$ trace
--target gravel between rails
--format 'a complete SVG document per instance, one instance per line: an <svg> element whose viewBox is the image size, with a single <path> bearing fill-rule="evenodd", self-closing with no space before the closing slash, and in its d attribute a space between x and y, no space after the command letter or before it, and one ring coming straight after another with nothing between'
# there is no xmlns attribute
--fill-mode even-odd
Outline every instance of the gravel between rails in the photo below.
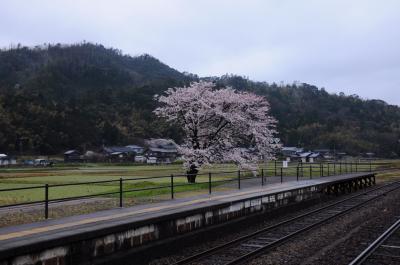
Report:
<svg viewBox="0 0 400 265"><path fill-rule="evenodd" d="M344 260L349 261L353 258L366 247L365 238L361 240L361 247L355 248L350 251L346 247L342 248L343 244L350 240L354 240L361 233L362 227L368 224L372 227L377 224L386 223L389 225L394 212L400 213L400 191L386 196L377 202L370 203L370 206L352 212L330 222L326 225L301 235L297 238L278 247L274 250L253 260L248 264L347 264ZM234 226L226 231L219 233L214 233L212 237L208 235L195 241L200 242L199 244L194 243L186 247L182 247L169 256L155 259L148 264L152 265L167 264L171 264L181 259L255 231L261 228L309 211L345 198L354 195L354 193L331 199L300 210L293 211L289 213L279 215L257 223L241 224L240 227ZM385 226L380 225L375 234L369 231L369 236L378 235L383 231ZM343 256L338 258L338 255Z"/></svg>
<svg viewBox="0 0 400 265"><path fill-rule="evenodd" d="M380 200L371 203L366 207L360 208L332 221L325 225L301 235L295 239L280 246L273 251L259 257L248 263L252 265L283 264L292 264L301 265L316 264L321 265L330 264L348 264L396 220L400 214L400 191L396 191L378 199Z"/></svg>

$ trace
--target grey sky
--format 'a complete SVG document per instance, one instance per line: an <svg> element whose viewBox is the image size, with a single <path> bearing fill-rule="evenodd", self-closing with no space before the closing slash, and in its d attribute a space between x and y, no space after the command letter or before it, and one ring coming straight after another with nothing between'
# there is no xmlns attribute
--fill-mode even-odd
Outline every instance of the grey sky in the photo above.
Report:
<svg viewBox="0 0 400 265"><path fill-rule="evenodd" d="M85 40L120 49L130 55L149 53L172 67L204 76L232 73L248 76L252 80L272 82L305 82L322 87L331 92L357 93L364 98L380 98L392 104L400 104L400 1L382 0L378 1L324 0L315 1L301 0L252 1L164 0L155 1L55 0L0 0L0 46L6 47L12 44L35 45L45 43L73 43Z"/></svg>

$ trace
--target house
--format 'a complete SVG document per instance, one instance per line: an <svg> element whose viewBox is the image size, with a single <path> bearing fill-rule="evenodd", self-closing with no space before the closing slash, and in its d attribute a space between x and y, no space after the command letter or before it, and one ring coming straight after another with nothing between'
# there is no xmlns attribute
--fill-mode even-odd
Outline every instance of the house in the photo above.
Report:
<svg viewBox="0 0 400 265"><path fill-rule="evenodd" d="M103 147L102 152L106 158L107 159L114 162L135 161L135 157L144 153L145 148L137 145L128 145L126 146L117 146Z"/></svg>
<svg viewBox="0 0 400 265"><path fill-rule="evenodd" d="M319 153L323 158L328 159L333 159L334 157L334 156L333 152L329 149L318 149L314 150L315 153Z"/></svg>
<svg viewBox="0 0 400 265"><path fill-rule="evenodd" d="M84 161L91 162L97 162L104 161L105 155L101 153L94 152L94 151L89 150L82 156L84 160Z"/></svg>
<svg viewBox="0 0 400 265"><path fill-rule="evenodd" d="M136 145L127 145L126 147L131 149L137 154L143 154L144 151L144 147L143 147Z"/></svg>
<svg viewBox="0 0 400 265"><path fill-rule="evenodd" d="M64 162L83 162L83 160L80 152L74 149L75 150L69 150L64 153Z"/></svg>
<svg viewBox="0 0 400 265"><path fill-rule="evenodd" d="M323 158L323 156L318 152L313 152L312 154L308 156L308 161L311 163L313 163Z"/></svg>
<svg viewBox="0 0 400 265"><path fill-rule="evenodd" d="M157 157L149 157L146 161L147 164L157 164Z"/></svg>
<svg viewBox="0 0 400 265"><path fill-rule="evenodd" d="M145 163L147 162L147 158L145 156L141 155L136 155L134 159L135 162L140 163Z"/></svg>
<svg viewBox="0 0 400 265"><path fill-rule="evenodd" d="M16 159L12 157L2 153L0 153L0 166L16 165Z"/></svg>
<svg viewBox="0 0 400 265"><path fill-rule="evenodd" d="M134 161L134 158L136 154L136 152L132 149L128 147L124 146L112 146L108 147L103 147L102 152L105 156L108 161L113 162L117 162Z"/></svg>
<svg viewBox="0 0 400 265"><path fill-rule="evenodd" d="M302 163L307 163L310 155L313 153L311 152L302 152L304 153L300 153L299 156L301 160Z"/></svg>
<svg viewBox="0 0 400 265"><path fill-rule="evenodd" d="M7 165L8 165L8 156L5 154L0 153L0 166Z"/></svg>
<svg viewBox="0 0 400 265"><path fill-rule="evenodd" d="M304 150L303 148L293 147L283 147L281 151L283 156L285 157L287 161L291 161L291 160L295 161L300 159L299 154L303 152L304 152Z"/></svg>
<svg viewBox="0 0 400 265"><path fill-rule="evenodd" d="M324 158L321 153L317 152L313 152L309 151L310 152L304 152L300 154L299 155L300 158L302 163L308 163L306 162L313 163Z"/></svg>
<svg viewBox="0 0 400 265"><path fill-rule="evenodd" d="M176 158L178 154L177 150L177 146L175 142L173 140L169 139L150 139L145 141L145 142L147 146L147 150L146 155L148 159L147 160L148 163L156 161L156 163L172 163Z"/></svg>
<svg viewBox="0 0 400 265"><path fill-rule="evenodd" d="M293 147L283 147L282 150L282 154L286 157L297 156L298 154L303 152L304 150L303 148Z"/></svg>

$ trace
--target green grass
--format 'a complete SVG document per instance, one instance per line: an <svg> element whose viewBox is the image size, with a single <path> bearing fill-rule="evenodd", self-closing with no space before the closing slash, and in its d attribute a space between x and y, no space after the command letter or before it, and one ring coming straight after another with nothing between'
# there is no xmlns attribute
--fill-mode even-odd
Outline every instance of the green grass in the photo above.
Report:
<svg viewBox="0 0 400 265"><path fill-rule="evenodd" d="M121 177L125 179L130 179L134 178L139 180L130 180L124 181L123 189L128 190L168 186L161 189L130 192L125 193L123 197L144 197L161 195L170 193L170 174L184 174L182 165L140 166L95 165L91 164L78 167L74 166L69 168L64 167L42 168L4 168L0 170L0 189L5 189L40 186L46 184L50 184L49 195L49 199L58 199L68 197L72 197L114 192L119 192L119 180ZM45 189L43 187L35 189L3 192L0 192L0 205L24 202L39 201L44 199ZM175 187L173 191L178 192L206 189L208 184L195 184ZM80 183L98 181L104 181L107 180L116 180L116 182L95 184L86 184L70 186L51 187L51 185ZM236 168L232 165L219 165L215 167L207 169L207 172L214 172L221 171L221 169L233 171ZM187 184L186 177L174 177L174 185L178 185ZM217 175L213 175L213 180L224 180L233 177L226 174ZM201 175L197 177L197 182L208 182L208 176ZM148 179L142 180L142 178L153 177L159 177L163 175L163 178ZM110 195L106 197L114 197L119 195Z"/></svg>
<svg viewBox="0 0 400 265"><path fill-rule="evenodd" d="M178 164L168 165L144 165L134 166L130 165L86 164L81 165L75 165L47 168L0 168L0 189L8 189L42 185L46 184L53 185L78 183L109 180L118 180L121 178L136 178L139 180L134 180L124 181L123 189L127 190L148 188L152 188L162 186L167 186L166 188L151 190L128 192L124 194L124 198L138 198L165 195L170 193L170 174L184 174L183 166ZM49 187L49 199L90 195L102 193L119 192L119 181L110 183L92 184L84 184L71 186L57 187ZM44 188L36 189L4 192L0 192L0 205L15 203L43 200L45 192ZM203 169L201 173L206 173L211 172L213 181L233 179L237 177L237 172L231 173L216 173L223 171L237 171L236 165L228 164L220 164L209 168ZM208 174L198 176L196 181L204 184L195 184L175 187L174 192L179 193L203 190L208 190ZM270 176L275 174L274 162L267 165L261 165L265 169L264 174ZM284 176L296 176L296 167L297 163L291 163L292 168L284 169ZM177 185L187 184L186 177L174 177L174 184ZM317 177L321 174L319 165L313 165L312 177ZM303 171L304 177L309 177L310 174L308 165ZM142 179L146 177L157 177L164 176L166 178L146 179ZM277 175L280 175L280 163L278 163ZM324 174L327 175L327 165L325 164ZM330 165L330 173L333 174L333 167ZM368 170L370 166L366 166L362 169ZM215 187L223 183L213 184ZM109 197L115 197L119 195L110 195ZM252 176L250 172L247 172L248 176ZM337 167L337 174L340 169ZM343 166L342 171L346 171Z"/></svg>

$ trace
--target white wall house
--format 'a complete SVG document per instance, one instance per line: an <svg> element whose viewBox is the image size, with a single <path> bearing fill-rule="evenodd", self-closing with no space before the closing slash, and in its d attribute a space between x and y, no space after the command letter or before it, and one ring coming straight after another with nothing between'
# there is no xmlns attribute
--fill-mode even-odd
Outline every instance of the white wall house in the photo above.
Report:
<svg viewBox="0 0 400 265"><path fill-rule="evenodd" d="M8 156L8 155L1 153L0 154L0 166L2 166L15 165L16 163L16 159Z"/></svg>

